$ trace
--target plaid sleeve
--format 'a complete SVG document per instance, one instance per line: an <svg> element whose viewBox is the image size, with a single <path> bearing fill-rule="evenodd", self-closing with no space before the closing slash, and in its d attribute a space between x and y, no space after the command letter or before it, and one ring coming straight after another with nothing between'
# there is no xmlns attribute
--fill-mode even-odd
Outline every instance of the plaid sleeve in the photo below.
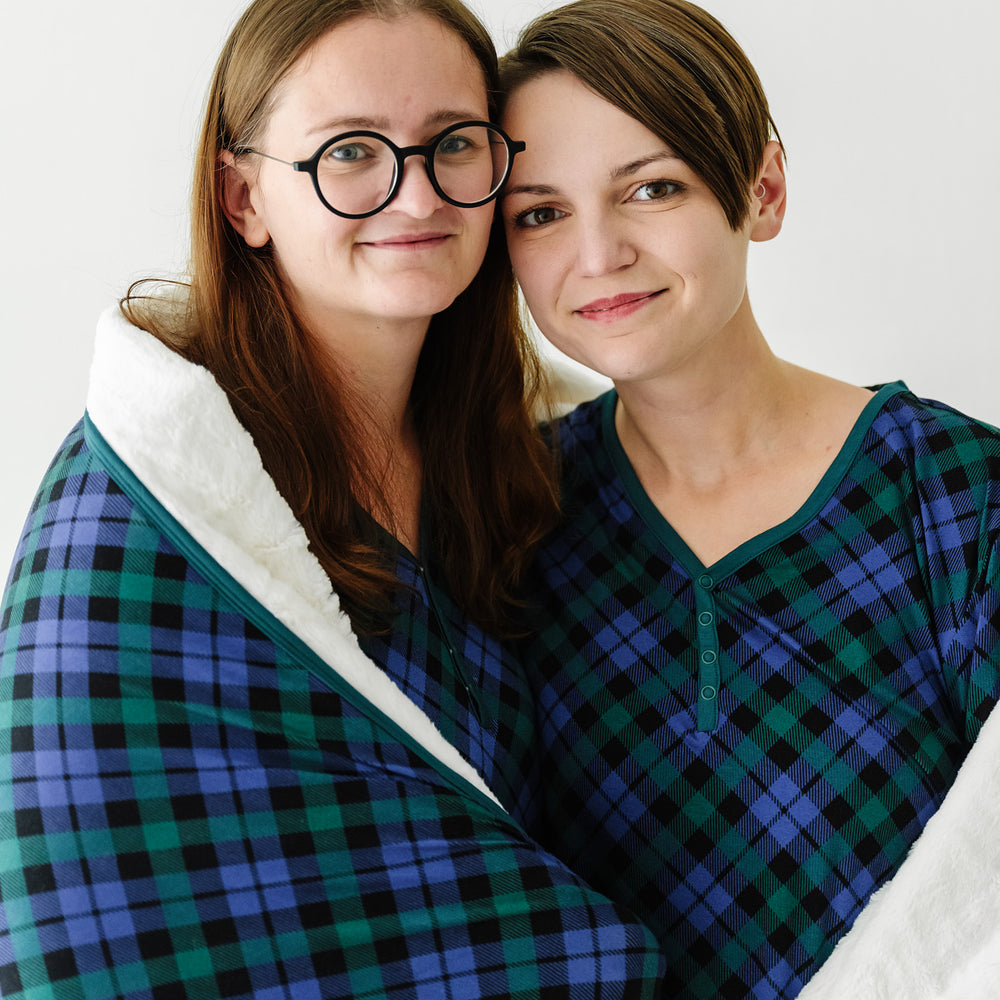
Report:
<svg viewBox="0 0 1000 1000"><path fill-rule="evenodd" d="M1000 698L1000 550L1000 540L994 537L983 541L990 546L978 576L962 599L944 605L939 615L943 623L941 627L942 659L950 668L949 679L961 729L969 745L977 738L980 730ZM974 561L968 571L975 572Z"/></svg>
<svg viewBox="0 0 1000 1000"><path fill-rule="evenodd" d="M303 666L198 573L104 472L76 429L47 475L17 553L0 619L0 991L5 1000L145 1000L393 998L640 998L656 996L661 960L650 933L543 851L496 806L442 774L403 738Z"/></svg>
<svg viewBox="0 0 1000 1000"><path fill-rule="evenodd" d="M911 504L915 529L919 539L927 590L933 605L933 618L930 623L954 712L954 723L967 751L1000 697L1000 431L957 412L943 404L909 397L912 415L905 427L911 439L915 482Z"/></svg>

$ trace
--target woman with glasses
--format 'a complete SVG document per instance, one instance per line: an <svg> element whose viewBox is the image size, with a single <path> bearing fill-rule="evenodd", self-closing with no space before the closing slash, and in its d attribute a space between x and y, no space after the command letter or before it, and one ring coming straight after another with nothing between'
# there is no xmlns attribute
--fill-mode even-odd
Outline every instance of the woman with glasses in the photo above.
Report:
<svg viewBox="0 0 1000 1000"><path fill-rule="evenodd" d="M497 63L486 30L455 0L255 0L233 30L216 68L195 166L191 281L171 290L143 283L101 319L86 413L51 465L19 546L0 621L0 992L6 1000L178 1000L182 998L653 997L661 958L647 930L539 848L525 831L537 820L539 775L529 689L511 650L513 597L527 553L556 517L546 452L527 409L535 387L535 362L517 321L512 273L493 222L494 200L520 147L491 122Z"/></svg>
<svg viewBox="0 0 1000 1000"><path fill-rule="evenodd" d="M783 152L758 77L737 44L713 16L683 0L580 0L534 20L500 66L507 99L501 124L524 142L500 204L516 274L538 326L557 347L614 381L614 390L574 411L550 429L561 458L565 520L540 549L534 588L538 632L524 647L540 716L548 837L571 867L648 923L667 954L667 995L683 998L983 998L996 995L1000 872L1000 720L986 722L1000 695L1000 432L911 392L901 382L864 390L788 364L772 354L750 308L746 284L748 246L778 236L787 204Z"/></svg>

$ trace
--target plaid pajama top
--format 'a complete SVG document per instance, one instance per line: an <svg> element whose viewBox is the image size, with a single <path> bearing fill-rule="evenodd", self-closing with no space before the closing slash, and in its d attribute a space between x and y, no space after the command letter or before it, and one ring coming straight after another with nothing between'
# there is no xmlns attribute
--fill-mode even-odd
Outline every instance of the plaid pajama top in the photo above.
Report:
<svg viewBox="0 0 1000 1000"><path fill-rule="evenodd" d="M540 712L549 836L567 862L599 889L635 911L658 935L668 959L667 989L679 998L788 998L795 997L881 884L893 875L947 791L1000 690L997 538L1000 530L1000 432L936 403L918 400L899 383L878 390L820 485L796 515L708 566L703 566L646 497L614 432L614 392L582 406L560 422L557 436L564 459L565 525L543 546L534 587L540 629L525 653Z"/></svg>
<svg viewBox="0 0 1000 1000"><path fill-rule="evenodd" d="M278 550L267 576L258 562L221 562L239 532L273 530L271 512L256 524L273 483L221 503L253 461L230 457L242 430L206 374L111 314L100 328L90 400L102 417L74 428L47 473L21 539L0 612L0 996L7 1000L331 1000L335 998L564 1000L656 996L662 960L648 930L545 852L489 793L488 782L516 813L528 801L523 682L516 663L452 612L446 631L485 710L478 719L439 655L420 594L399 624L420 649L410 656L398 634L379 669L340 628L335 604L313 614L291 584L307 590L290 569L312 560L292 521L262 543L261 551ZM204 509L236 517L219 543L196 516ZM154 494L116 449L126 446L151 477L167 468ZM186 470L215 436L226 443L182 483L172 470ZM452 760L450 739L468 756ZM170 511L188 510L191 528ZM392 674L412 697L385 680ZM152 449L146 436L165 435Z"/></svg>
<svg viewBox="0 0 1000 1000"><path fill-rule="evenodd" d="M473 764L508 811L525 829L532 830L538 823L539 773L532 699L522 668L510 649L469 621L443 588L435 584L433 545L425 541L420 561L394 538L379 528L382 545L395 557L396 573L406 589L396 596L397 615L389 633L360 636L360 647L434 720L445 736Z"/></svg>

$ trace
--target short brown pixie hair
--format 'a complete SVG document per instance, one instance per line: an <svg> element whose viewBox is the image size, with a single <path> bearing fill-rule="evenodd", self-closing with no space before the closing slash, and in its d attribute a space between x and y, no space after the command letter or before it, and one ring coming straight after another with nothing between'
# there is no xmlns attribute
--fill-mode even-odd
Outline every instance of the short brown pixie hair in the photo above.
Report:
<svg viewBox="0 0 1000 1000"><path fill-rule="evenodd" d="M501 83L506 95L544 73L562 68L659 137L703 179L722 206L731 227L737 231L746 218L767 142L773 137L781 144L760 80L741 47L715 18L687 0L577 0L530 21L520 34L517 45L500 61Z"/></svg>

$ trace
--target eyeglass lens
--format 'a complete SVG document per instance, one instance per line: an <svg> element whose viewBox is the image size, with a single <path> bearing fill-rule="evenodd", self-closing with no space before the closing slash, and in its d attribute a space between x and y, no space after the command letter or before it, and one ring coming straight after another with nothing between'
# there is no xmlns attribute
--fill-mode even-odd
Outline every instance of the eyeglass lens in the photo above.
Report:
<svg viewBox="0 0 1000 1000"><path fill-rule="evenodd" d="M396 152L386 142L369 135L348 134L341 137L324 151L317 164L316 179L325 200L338 211L358 215L372 211L383 205L392 192L397 168ZM469 125L448 132L436 142L432 157L432 172L440 191L452 202L471 205L493 196L506 175L509 155L503 136L496 130L482 125Z"/></svg>

